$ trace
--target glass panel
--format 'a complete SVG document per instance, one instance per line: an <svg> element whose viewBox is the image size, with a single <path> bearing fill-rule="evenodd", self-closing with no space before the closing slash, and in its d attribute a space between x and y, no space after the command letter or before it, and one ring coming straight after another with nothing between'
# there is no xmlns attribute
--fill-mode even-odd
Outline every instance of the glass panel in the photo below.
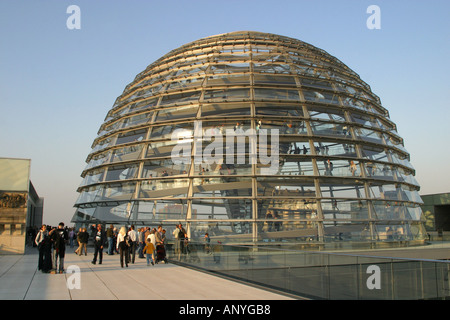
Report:
<svg viewBox="0 0 450 320"><path fill-rule="evenodd" d="M131 142L141 141L145 139L148 129L145 129L137 131L132 131L120 134L119 135L116 142L116 145L118 145Z"/></svg>
<svg viewBox="0 0 450 320"><path fill-rule="evenodd" d="M192 141L188 141L170 140L172 141L151 142L148 146L146 154L146 158L159 157L170 157L175 146L182 151L186 151L190 157L191 151L190 153Z"/></svg>
<svg viewBox="0 0 450 320"><path fill-rule="evenodd" d="M294 77L290 76L283 76L267 74L265 75L261 75L255 74L254 77L254 84L256 85L263 84L268 85L273 84L277 86L284 85L292 86L296 87L296 82Z"/></svg>
<svg viewBox="0 0 450 320"><path fill-rule="evenodd" d="M405 209L406 207L407 213L406 218L409 219L417 221L420 221L422 216L422 210L420 206L419 205L415 205L405 204Z"/></svg>
<svg viewBox="0 0 450 320"><path fill-rule="evenodd" d="M109 159L111 153L112 152L108 151L96 155L92 157L87 166L86 169L89 169L94 167L99 166L107 162Z"/></svg>
<svg viewBox="0 0 450 320"><path fill-rule="evenodd" d="M188 123L172 124L162 125L164 126L158 126L152 127L150 138L152 139L156 138L161 139L171 139L172 135L175 130L182 130L182 137L184 138L188 138L193 136L194 129L194 125L193 121ZM173 136L177 138L180 137L178 136L180 135Z"/></svg>
<svg viewBox="0 0 450 320"><path fill-rule="evenodd" d="M188 207L187 200L156 200L154 201L139 201L137 205L137 215L136 220L144 221L148 224L155 223L159 224L165 220L179 220L183 220L186 218Z"/></svg>
<svg viewBox="0 0 450 320"><path fill-rule="evenodd" d="M161 102L160 101L160 106L164 106L172 104L182 105L194 102L198 102L200 97L201 92L199 91L193 91L191 92L186 92L169 95L164 95Z"/></svg>
<svg viewBox="0 0 450 320"><path fill-rule="evenodd" d="M251 178L239 177L229 177L225 178L219 177L216 178L205 175L205 177L193 179L193 193L194 197L216 197L220 196L225 197L252 197L252 183Z"/></svg>
<svg viewBox="0 0 450 320"><path fill-rule="evenodd" d="M264 62L264 61L271 62L287 62L286 57L282 55L279 49L273 48L272 51L265 53L262 51L257 51L255 54L254 52L252 57L253 61ZM263 49L261 48L261 50L265 50Z"/></svg>
<svg viewBox="0 0 450 320"><path fill-rule="evenodd" d="M113 184L104 185L103 191L102 193L98 193L94 201L112 201L110 200L119 201L130 200L134 194L136 185L136 183L119 183Z"/></svg>
<svg viewBox="0 0 450 320"><path fill-rule="evenodd" d="M423 204L423 202L416 188L409 187L405 185L401 184L400 183L399 190L401 192L401 196L403 200L410 201Z"/></svg>
<svg viewBox="0 0 450 320"><path fill-rule="evenodd" d="M310 121L311 128L313 132L314 135L328 136L346 138L351 138L351 134L349 130L349 127L345 124L340 124L323 122L315 121Z"/></svg>
<svg viewBox="0 0 450 320"><path fill-rule="evenodd" d="M141 198L147 198L170 197L180 197L178 196L186 197L187 195L189 183L189 179L162 179L160 180L154 179L146 181L142 181L141 184L139 196Z"/></svg>
<svg viewBox="0 0 450 320"><path fill-rule="evenodd" d="M354 130L357 138L366 141L379 144L384 144L384 141L381 133L377 131L371 130L364 128L355 127Z"/></svg>
<svg viewBox="0 0 450 320"><path fill-rule="evenodd" d="M334 184L325 187L323 182L321 188L322 197L327 198L361 198L365 197L364 186L362 182L359 181L360 185L346 185ZM359 183L354 181L351 183Z"/></svg>
<svg viewBox="0 0 450 320"><path fill-rule="evenodd" d="M290 74L290 66L286 64L273 64L269 62L268 63L260 62L255 62L254 65L254 72L257 73L273 73L286 74Z"/></svg>
<svg viewBox="0 0 450 320"><path fill-rule="evenodd" d="M258 130L261 129L269 129L267 130L275 129L279 130L279 134L305 134L306 132L304 121L284 120L286 121L274 120L263 119L256 121L256 126L255 126Z"/></svg>
<svg viewBox="0 0 450 320"><path fill-rule="evenodd" d="M174 164L172 159L164 159L160 160L145 161L142 172L142 178L149 178L169 176L175 176L179 177L186 176L189 170L189 164Z"/></svg>
<svg viewBox="0 0 450 320"><path fill-rule="evenodd" d="M318 143L315 147L316 154L321 155L331 156L344 157L357 157L355 149L355 145L352 143L344 143L325 142L323 141ZM306 154L310 154L310 150L308 148Z"/></svg>
<svg viewBox="0 0 450 320"><path fill-rule="evenodd" d="M339 176L348 177L358 175L360 166L358 161L353 161L335 159L331 160L329 159L325 159L321 160L317 159L317 164L320 175L329 176Z"/></svg>
<svg viewBox="0 0 450 320"><path fill-rule="evenodd" d="M367 94L365 91L360 88L354 87L344 83L339 82L341 81L336 81L335 84L336 87L339 91L360 97L361 97L368 100L372 100L372 101L377 103L379 102L376 98L371 95Z"/></svg>
<svg viewBox="0 0 450 320"><path fill-rule="evenodd" d="M113 150L110 162L112 163L117 162L125 161L134 160L140 159L141 152L144 146L140 145L132 145L134 146L130 146L117 149Z"/></svg>
<svg viewBox="0 0 450 320"><path fill-rule="evenodd" d="M102 181L103 179L104 173L104 169L99 169L101 170L94 170L87 173L84 178L81 184L81 186L84 186L97 183Z"/></svg>
<svg viewBox="0 0 450 320"><path fill-rule="evenodd" d="M388 151L391 155L393 164L394 163L399 164L403 166L405 166L413 170L415 170L414 169L410 163L409 161L409 157L408 155L400 154L396 152L392 151Z"/></svg>
<svg viewBox="0 0 450 320"><path fill-rule="evenodd" d="M288 100L299 101L299 95L298 90L282 89L257 88L254 89L255 95L255 99L265 99L284 100Z"/></svg>
<svg viewBox="0 0 450 320"><path fill-rule="evenodd" d="M397 169L396 167L397 176L397 180L401 182L404 182L412 184L416 186L419 186L419 184L415 178L414 176L414 172L400 167L398 167Z"/></svg>
<svg viewBox="0 0 450 320"><path fill-rule="evenodd" d="M92 217L101 221L111 221L111 222L115 221L119 223L121 222L126 223L130 216L131 205L128 203L124 203L120 204L116 204L112 205L100 206L96 207L94 213L93 211Z"/></svg>
<svg viewBox="0 0 450 320"><path fill-rule="evenodd" d="M150 109L156 105L159 99L160 98L153 98L149 99L142 101L141 101L131 104L130 109L130 113L135 112L146 109ZM150 115L149 118L151 118Z"/></svg>
<svg viewBox="0 0 450 320"><path fill-rule="evenodd" d="M238 104L232 103L234 104L220 104L202 105L202 117L221 116L221 117L225 116L243 116L251 114L250 104L242 103Z"/></svg>
<svg viewBox="0 0 450 320"><path fill-rule="evenodd" d="M196 78L180 79L176 79L176 81L171 82L168 87L168 90L172 90L187 89L193 87L199 87L202 85L204 78L200 77Z"/></svg>
<svg viewBox="0 0 450 320"><path fill-rule="evenodd" d="M110 136L98 142L94 147L91 152L92 153L102 150L112 145L113 145L115 138Z"/></svg>
<svg viewBox="0 0 450 320"><path fill-rule="evenodd" d="M224 139L224 144L226 138L227 130L232 130L231 135L241 133L246 133L247 130L252 128L250 120L223 120L221 121L217 120L212 121L204 121L200 122L201 124L202 131L201 133L203 137L208 136L221 135ZM206 141L205 145L209 145L210 141Z"/></svg>
<svg viewBox="0 0 450 320"><path fill-rule="evenodd" d="M366 175L373 178L377 179L390 180L394 180L395 178L395 169L393 166L385 164L373 162L366 162L364 166L366 171Z"/></svg>
<svg viewBox="0 0 450 320"><path fill-rule="evenodd" d="M141 99L150 97L155 95L158 94L165 85L166 84L157 84L156 86L150 87L147 86L139 88L134 91L132 95L126 98L129 101L139 98Z"/></svg>
<svg viewBox="0 0 450 320"><path fill-rule="evenodd" d="M108 125L106 125L106 127L103 125L102 124L103 130L102 127L99 131L98 136L100 136L105 135L105 134L120 128L122 126L123 120L118 120L120 121L116 121Z"/></svg>
<svg viewBox="0 0 450 320"><path fill-rule="evenodd" d="M228 64L223 64L217 63L219 64L211 64L210 67L210 72L215 74L224 73L229 73L233 74L240 73L246 73L250 71L250 68L249 63L244 63L238 64L240 63Z"/></svg>
<svg viewBox="0 0 450 320"><path fill-rule="evenodd" d="M269 199L258 201L258 219L265 219L271 222L267 231L274 230L278 231L285 230L291 230L293 229L311 227L314 223L310 220L317 218L317 202L313 199ZM284 220L294 220L284 224ZM277 226L276 222L281 222ZM304 226L299 227L300 223Z"/></svg>
<svg viewBox="0 0 450 320"><path fill-rule="evenodd" d="M371 240L370 227L365 223L352 222L352 223L341 221L337 221L333 222L324 222L324 237L325 241L343 241L341 240L350 241L350 240L357 241L367 241Z"/></svg>
<svg viewBox="0 0 450 320"><path fill-rule="evenodd" d="M404 146L403 145L403 140L400 138L398 138L395 136L384 134L384 138L388 146L392 146L401 150L402 151L407 152Z"/></svg>
<svg viewBox="0 0 450 320"><path fill-rule="evenodd" d="M258 103L255 105L256 115L269 115L287 117L303 117L303 112L302 107L295 104L278 104L276 102L272 103Z"/></svg>
<svg viewBox="0 0 450 320"><path fill-rule="evenodd" d="M250 93L249 89L219 89L215 90L206 90L204 94L204 101L219 101L230 100L228 101L236 100L249 99L250 95Z"/></svg>
<svg viewBox="0 0 450 320"><path fill-rule="evenodd" d="M235 75L231 74L228 74L224 75L220 75L208 76L206 86L215 86L236 85L249 85L250 83L250 77L248 74L246 75L239 74Z"/></svg>
<svg viewBox="0 0 450 320"><path fill-rule="evenodd" d="M338 105L340 103L339 100L339 96L336 94L331 93L322 91L320 92L306 89L301 90L306 101L318 102L325 103L334 104Z"/></svg>
<svg viewBox="0 0 450 320"><path fill-rule="evenodd" d="M294 155L301 154L305 155L307 154L311 154L310 149L309 141L304 138L290 137L284 138L286 137L281 137L280 140L280 145L279 150L280 154L290 154Z"/></svg>
<svg viewBox="0 0 450 320"><path fill-rule="evenodd" d="M90 202L94 201L94 200L97 196L97 194L102 192L103 188L103 186L102 185L98 185L96 186L90 187L82 190L76 202L76 204L78 204Z"/></svg>
<svg viewBox="0 0 450 320"><path fill-rule="evenodd" d="M138 170L138 165L129 165L131 166L110 167L108 169L105 181L123 180L136 178Z"/></svg>
<svg viewBox="0 0 450 320"><path fill-rule="evenodd" d="M369 218L368 202L365 200L358 200L336 199L325 199L321 201L324 218L326 220L365 220Z"/></svg>
<svg viewBox="0 0 450 320"><path fill-rule="evenodd" d="M128 113L128 112L130 108L129 104L128 106L126 106L120 109L116 110L113 113L112 111L111 117L114 118L119 118L125 114Z"/></svg>
<svg viewBox="0 0 450 320"><path fill-rule="evenodd" d="M155 122L170 120L173 120L187 118L192 118L196 116L198 110L198 106L179 106L181 107L163 109L159 110L156 117Z"/></svg>
<svg viewBox="0 0 450 320"><path fill-rule="evenodd" d="M386 152L383 148L373 147L367 146L363 146L362 149L362 156L365 158L377 161L383 161L388 162L388 158Z"/></svg>
<svg viewBox="0 0 450 320"><path fill-rule="evenodd" d="M408 215L409 215L408 211L404 205L400 203L396 202L384 201L373 201L373 206L378 220L399 220L403 221L407 219L410 219Z"/></svg>
<svg viewBox="0 0 450 320"><path fill-rule="evenodd" d="M248 241L252 239L252 223L245 221L238 221L228 222L219 221L215 222L199 222L191 223L191 228L192 240L204 241L204 235L207 231L210 236L212 245L214 246L218 245L218 241L226 241L227 243L234 242ZM199 205L195 205L198 214L202 216L207 213ZM219 249L217 247L212 248L216 255ZM219 259L214 261L220 261Z"/></svg>
<svg viewBox="0 0 450 320"><path fill-rule="evenodd" d="M287 157L280 159L279 170L277 174L282 175L314 175L313 164L311 159L306 159L294 157ZM260 168L262 166L258 164L257 169L257 174L260 174Z"/></svg>
<svg viewBox="0 0 450 320"><path fill-rule="evenodd" d="M412 235L410 230L409 225L397 224L375 224L375 228L377 236L377 240L385 241L404 240L412 240Z"/></svg>
<svg viewBox="0 0 450 320"><path fill-rule="evenodd" d="M240 164L213 163L211 164L203 164L194 166L194 175L218 175L223 176L221 181L227 181L227 176L242 175L252 175L252 165L248 163Z"/></svg>
<svg viewBox="0 0 450 320"><path fill-rule="evenodd" d="M371 185L369 188L371 196L376 199L396 200L400 200L399 195L400 197L399 191L396 186L395 184L386 184L382 185Z"/></svg>
<svg viewBox="0 0 450 320"><path fill-rule="evenodd" d="M124 119L122 126L122 128L125 128L140 125L140 124L144 124L151 121L153 114L153 112L149 112L141 114L140 114Z"/></svg>
<svg viewBox="0 0 450 320"><path fill-rule="evenodd" d="M302 87L316 88L321 89L325 89L333 91L334 90L330 82L325 80L319 79L313 79L305 78L301 78L301 83Z"/></svg>
<svg viewBox="0 0 450 320"><path fill-rule="evenodd" d="M308 105L308 110L311 118L316 119L330 120L335 121L339 121L341 122L346 121L345 118L344 112L342 110L336 109L330 107L326 107L318 106Z"/></svg>
<svg viewBox="0 0 450 320"><path fill-rule="evenodd" d="M360 114L355 111L354 110L351 114L352 121L364 126L367 126L375 128L379 128L380 127L378 124L376 120L373 116L362 114Z"/></svg>
<svg viewBox="0 0 450 320"><path fill-rule="evenodd" d="M278 179L276 178L271 178L257 177L257 190L258 196L272 196L295 197L315 197L315 187L313 181L306 181L303 179L295 177L288 178L284 177Z"/></svg>

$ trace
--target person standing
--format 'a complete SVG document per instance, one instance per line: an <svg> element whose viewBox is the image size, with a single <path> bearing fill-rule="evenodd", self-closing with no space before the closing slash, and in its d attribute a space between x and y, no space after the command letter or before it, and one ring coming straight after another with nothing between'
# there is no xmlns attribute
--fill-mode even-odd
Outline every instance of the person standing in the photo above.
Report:
<svg viewBox="0 0 450 320"><path fill-rule="evenodd" d="M138 238L138 234L136 230L134 225L131 225L128 235L130 240L130 246L129 250L130 258L131 263L134 264L135 260L136 251Z"/></svg>
<svg viewBox="0 0 450 320"><path fill-rule="evenodd" d="M160 245L164 245L163 235L162 231L162 227L160 224L157 229L157 232L155 234L156 246Z"/></svg>
<svg viewBox="0 0 450 320"><path fill-rule="evenodd" d="M114 254L113 249L114 251L113 245L114 247L114 227L112 223L108 229L107 228L106 235L108 243L108 249L107 253L108 255L112 255Z"/></svg>
<svg viewBox="0 0 450 320"><path fill-rule="evenodd" d="M209 236L209 233L205 233L204 239L205 241L205 245L204 249L206 254L210 254L210 248L211 250L210 244L210 240L211 240Z"/></svg>
<svg viewBox="0 0 450 320"><path fill-rule="evenodd" d="M103 252L104 245L106 244L106 235L104 231L102 229L102 225L98 223L97 227L97 231L94 236L94 257L92 262L91 263L95 265L97 261L97 256L100 264L102 264Z"/></svg>
<svg viewBox="0 0 450 320"><path fill-rule="evenodd" d="M176 227L173 232L172 234L173 234L175 240L174 243L175 244L174 251L175 254L178 255L180 250L179 233L180 232L179 225L176 225Z"/></svg>
<svg viewBox="0 0 450 320"><path fill-rule="evenodd" d="M185 246L186 232L181 223L180 223L179 227L180 227L179 237L180 247L180 252L181 254L185 254Z"/></svg>
<svg viewBox="0 0 450 320"><path fill-rule="evenodd" d="M146 229L147 228L143 227L140 229L139 236L139 245L138 254L139 258L144 258L144 252L143 252L145 245L145 233Z"/></svg>
<svg viewBox="0 0 450 320"><path fill-rule="evenodd" d="M37 245L39 252L38 266L38 270L43 270L41 271L45 273L48 272L51 268L52 264L51 259L51 254L50 241L46 225L42 225L42 226L35 239L35 244Z"/></svg>
<svg viewBox="0 0 450 320"><path fill-rule="evenodd" d="M126 239L128 236L125 227L122 227L119 232L117 238L116 244L116 248L119 250L120 260L121 267L123 268L124 260L125 260L126 267L128 267L128 248L127 239Z"/></svg>
<svg viewBox="0 0 450 320"><path fill-rule="evenodd" d="M350 163L350 170L352 174L352 176L355 176L357 169L357 167L353 160L351 160Z"/></svg>
<svg viewBox="0 0 450 320"><path fill-rule="evenodd" d="M84 228L83 227L82 232L78 233L81 235L79 236L80 242L80 247L79 254L81 257L84 247L85 255L86 257L87 255L87 245L89 238L89 233L88 233L86 228Z"/></svg>
<svg viewBox="0 0 450 320"><path fill-rule="evenodd" d="M153 257L155 248L153 244L150 240L151 239L147 239L147 241L146 245L143 250L143 254L144 252L146 255L147 263L147 267L148 265L149 267L150 261L152 265L154 265L154 261Z"/></svg>
<svg viewBox="0 0 450 320"><path fill-rule="evenodd" d="M81 246L81 240L80 242L81 237L80 235L82 232L82 228L80 227L76 237L78 245L78 247L75 251L75 253L78 255L82 255L80 254Z"/></svg>
<svg viewBox="0 0 450 320"><path fill-rule="evenodd" d="M76 234L74 228L70 228L69 231L69 242L70 248L73 248L74 244L74 241L76 237Z"/></svg>
<svg viewBox="0 0 450 320"><path fill-rule="evenodd" d="M119 231L118 230L115 226L113 230L114 238L114 243L113 247L116 254L119 254L119 249L118 251L116 244L117 246L117 239Z"/></svg>

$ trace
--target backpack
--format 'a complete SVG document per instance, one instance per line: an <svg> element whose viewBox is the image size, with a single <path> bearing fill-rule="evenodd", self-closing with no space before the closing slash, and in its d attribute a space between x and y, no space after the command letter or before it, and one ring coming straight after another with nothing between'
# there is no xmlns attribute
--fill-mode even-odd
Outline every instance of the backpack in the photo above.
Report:
<svg viewBox="0 0 450 320"><path fill-rule="evenodd" d="M124 238L125 243L129 248L132 244L132 242L129 236L130 235L125 235Z"/></svg>

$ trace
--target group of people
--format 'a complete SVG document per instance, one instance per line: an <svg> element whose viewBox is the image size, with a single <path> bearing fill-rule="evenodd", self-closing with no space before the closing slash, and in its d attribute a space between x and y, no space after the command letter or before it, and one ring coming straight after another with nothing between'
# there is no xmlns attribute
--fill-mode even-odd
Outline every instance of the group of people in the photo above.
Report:
<svg viewBox="0 0 450 320"><path fill-rule="evenodd" d="M129 228L121 227L119 231L114 225L110 225L105 232L101 224L91 226L89 232L87 228L80 228L77 232L64 226L63 221L56 228L45 225L41 227L34 240L35 244L38 248L39 254L38 269L45 273L64 273L64 261L66 250L66 245L73 247L72 240L78 242L78 248L73 252L80 256L83 254L87 256L88 243L90 239L94 250L92 264L102 264L103 260L103 250L106 249L108 255L118 254L120 257L120 264L122 268L130 263L135 264L136 255L140 258L147 259L147 265L154 265L163 259L166 263L165 255L166 232L160 224L157 228L142 227L137 230L133 224ZM173 232L175 254L187 253L188 239L186 231L181 224L178 224Z"/></svg>
<svg viewBox="0 0 450 320"><path fill-rule="evenodd" d="M134 224L127 228L123 226L119 230L111 224L104 232L102 225L91 225L91 237L93 242L94 254L91 264L102 264L103 258L103 249L106 248L108 255L120 254L120 264L122 268L130 263L135 264L136 254L140 258L147 258L147 265L153 265L159 261L155 254L157 248L161 246L163 251L166 240L165 231L160 224L157 228L143 227L136 230ZM79 247L75 252L81 256L84 248L86 256L86 245L89 235L84 227L78 234L77 239L79 243Z"/></svg>
<svg viewBox="0 0 450 320"><path fill-rule="evenodd" d="M64 273L64 262L66 247L66 243L69 242L69 235L67 230L62 221L57 228L43 225L35 237L34 241L39 251L38 269L45 273Z"/></svg>

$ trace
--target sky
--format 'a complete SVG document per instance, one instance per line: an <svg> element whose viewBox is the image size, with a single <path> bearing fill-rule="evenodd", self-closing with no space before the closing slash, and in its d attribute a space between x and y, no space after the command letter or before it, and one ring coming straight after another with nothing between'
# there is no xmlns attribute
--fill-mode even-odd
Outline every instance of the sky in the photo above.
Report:
<svg viewBox="0 0 450 320"><path fill-rule="evenodd" d="M389 111L391 120L395 123L409 153L421 188L420 195L450 192L449 148L450 54L450 0L419 1L409 0L238 0L216 1L208 0L85 0L0 0L0 157L31 159L31 180L40 197L44 197L44 223L55 225L62 221L69 225L75 210L73 206L78 196L76 191L82 180L81 175L93 141L108 111L127 85L150 64L173 49L204 37L228 32L248 30L272 33L299 39L322 49L336 57L357 73L380 98L383 106ZM74 12L66 9L75 4L79 9L79 29L68 28L67 22L74 22ZM369 29L366 23L377 16L380 29ZM379 16L367 10L371 4L379 7Z"/></svg>

